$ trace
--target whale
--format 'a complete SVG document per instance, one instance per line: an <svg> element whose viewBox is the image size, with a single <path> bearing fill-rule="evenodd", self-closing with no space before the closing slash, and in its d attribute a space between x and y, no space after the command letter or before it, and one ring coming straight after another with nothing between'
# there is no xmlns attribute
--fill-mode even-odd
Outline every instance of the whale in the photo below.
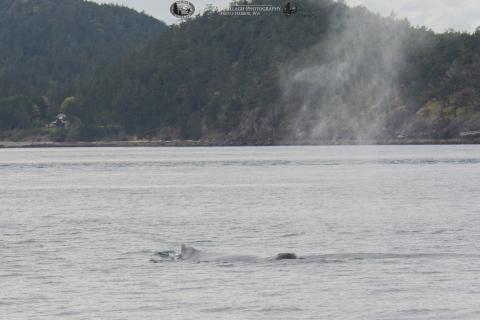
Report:
<svg viewBox="0 0 480 320"><path fill-rule="evenodd" d="M160 260L152 259L149 261L156 263L163 261L178 261L201 262L231 263L236 262L246 262L248 263L263 262L285 260L294 260L300 258L294 253L279 253L272 257L263 258L253 255L224 255L206 252L184 244L182 244L179 253L175 255L175 252L170 250L157 252L155 255L161 258Z"/></svg>
<svg viewBox="0 0 480 320"><path fill-rule="evenodd" d="M220 255L218 254L205 252L189 246L182 244L180 252L178 259L199 262L258 262L261 260L259 257L252 255Z"/></svg>
<svg viewBox="0 0 480 320"><path fill-rule="evenodd" d="M328 263L349 263L351 262L358 263L358 261L385 260L391 261L393 260L432 259L432 260L449 258L450 259L480 259L480 254L439 253L422 252L408 253L369 252L365 253L359 252L349 252L306 255L298 256L294 253L279 253L274 256L264 258L253 255L225 255L207 252L182 244L180 252L172 250L161 251L154 253L155 257L150 259L151 263L170 262L178 262L182 261L195 263L206 262L222 264L237 263L272 263L282 261L286 263L290 260L301 260L305 262Z"/></svg>
<svg viewBox="0 0 480 320"><path fill-rule="evenodd" d="M280 253L275 256L275 260L291 260L298 259L298 258L295 253Z"/></svg>

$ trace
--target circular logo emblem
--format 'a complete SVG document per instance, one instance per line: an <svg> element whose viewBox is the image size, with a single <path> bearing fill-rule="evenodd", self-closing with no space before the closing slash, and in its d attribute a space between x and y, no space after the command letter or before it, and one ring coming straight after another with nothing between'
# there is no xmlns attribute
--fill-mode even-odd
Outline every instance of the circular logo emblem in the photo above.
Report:
<svg viewBox="0 0 480 320"><path fill-rule="evenodd" d="M293 4L289 2L286 2L288 3L284 6L283 11L284 15L289 16L294 14L297 13L297 7Z"/></svg>
<svg viewBox="0 0 480 320"><path fill-rule="evenodd" d="M171 14L179 18L184 18L193 15L195 11L195 6L191 3L188 1L182 0L178 0L180 1L176 1L171 5L170 10Z"/></svg>

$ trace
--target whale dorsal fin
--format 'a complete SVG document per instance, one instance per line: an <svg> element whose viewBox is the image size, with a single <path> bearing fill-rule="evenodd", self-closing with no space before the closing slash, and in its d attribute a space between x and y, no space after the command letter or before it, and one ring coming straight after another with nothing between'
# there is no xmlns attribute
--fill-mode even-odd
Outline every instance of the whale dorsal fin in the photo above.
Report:
<svg viewBox="0 0 480 320"><path fill-rule="evenodd" d="M188 259L195 255L195 253L199 252L195 248L187 246L184 244L182 244L181 247L181 253L180 255L182 259Z"/></svg>

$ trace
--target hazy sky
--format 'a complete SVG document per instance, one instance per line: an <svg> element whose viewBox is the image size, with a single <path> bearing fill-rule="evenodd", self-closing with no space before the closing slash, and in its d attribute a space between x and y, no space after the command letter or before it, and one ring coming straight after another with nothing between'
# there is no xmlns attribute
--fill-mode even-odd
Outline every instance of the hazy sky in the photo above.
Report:
<svg viewBox="0 0 480 320"><path fill-rule="evenodd" d="M397 16L408 18L413 25L425 25L439 32L452 28L457 30L473 32L480 23L480 0L345 0L349 5L362 5L368 8L372 11L385 15L389 15L393 11ZM93 0L97 2L102 2L115 3L125 5L147 13L170 24L178 20L169 13L169 7L174 0ZM197 7L197 12L201 12L206 4L213 4L222 7L226 7L230 1L226 0L189 0ZM268 0L264 1L268 4Z"/></svg>

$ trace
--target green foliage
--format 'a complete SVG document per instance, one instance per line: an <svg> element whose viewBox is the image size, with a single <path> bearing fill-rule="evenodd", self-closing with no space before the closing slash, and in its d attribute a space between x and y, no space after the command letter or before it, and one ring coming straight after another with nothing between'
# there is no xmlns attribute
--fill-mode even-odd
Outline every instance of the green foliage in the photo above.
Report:
<svg viewBox="0 0 480 320"><path fill-rule="evenodd" d="M163 35L141 50L124 55L100 72L89 90L82 92L84 113L100 125L114 123L128 134L146 137L173 136L164 132L176 132L179 139L209 138L213 135L218 140L270 142L285 135L285 129L301 110L304 88L299 88L296 95L287 104L282 99L281 75L289 72L285 69L294 62L301 65L303 54L329 37L334 37L342 31L344 17L358 21L366 33L371 24L386 28L406 30L408 42L403 43L406 61L398 82L401 95L379 110L361 105L351 115L366 122L375 121L375 117L385 119L385 139L409 130L408 135L415 136L418 128L408 126L422 113L416 113L429 101L435 100L441 101L468 88L470 96L478 96L480 73L479 36L460 33L435 34L424 28L411 28L407 22L393 18L382 18L360 8L350 9L342 3L324 0L313 3L302 3L302 11L309 14L309 18L287 18L281 15L262 16L253 18L224 16L213 10L197 18L181 24L172 26ZM345 127L343 119L330 109L330 115L320 113L319 118L330 119L325 125L327 139L354 138L355 131ZM299 126L313 131L320 120L307 116L300 120ZM460 117L462 113L450 112L447 117ZM442 113L432 121L439 121L448 113ZM273 5L283 6L282 1L272 1ZM98 107L107 117L99 116ZM322 56L316 57L321 63Z"/></svg>
<svg viewBox="0 0 480 320"><path fill-rule="evenodd" d="M71 109L73 109L75 104L77 101L75 97L73 96L65 98L60 107L59 112L63 113L68 115L73 113L75 111Z"/></svg>
<svg viewBox="0 0 480 320"><path fill-rule="evenodd" d="M49 136L52 141L60 142L64 142L65 141L68 134L69 129L65 128L56 128L51 130Z"/></svg>
<svg viewBox="0 0 480 320"><path fill-rule="evenodd" d="M281 93L278 84L278 71L282 64L296 53L321 39L327 30L329 17L333 8L324 4L310 10L317 15L314 19L288 19L281 15L263 16L250 19L243 17L228 17L212 12L182 24L172 26L160 37L144 49L121 57L111 66L101 71L90 89L82 93L84 99L84 115L98 112L90 109L94 105L106 109L111 116L108 120L119 124L128 134L143 136L163 135L164 128L176 128L179 132L178 139L195 139L212 135L234 135L241 139L246 138L241 132L252 132L242 128L242 118L252 120L252 111L263 117L270 117L272 109ZM251 139L270 139L270 127L263 130L254 130L259 135ZM105 119L92 118L99 124L104 124ZM281 1L276 1L275 5L283 5Z"/></svg>
<svg viewBox="0 0 480 320"><path fill-rule="evenodd" d="M0 98L0 130L25 129L38 126L45 120L47 107L41 99L28 97L29 96L11 96L13 97Z"/></svg>
<svg viewBox="0 0 480 320"><path fill-rule="evenodd" d="M58 106L66 96L72 95L78 82L91 76L99 65L106 63L119 54L154 38L166 28L164 24L148 16L123 7L108 5L101 5L81 0L31 0L27 1L9 0L0 0L0 97L19 95L48 95L53 104Z"/></svg>
<svg viewBox="0 0 480 320"><path fill-rule="evenodd" d="M310 17L286 17L282 15L269 15L253 17L224 16L214 9L180 24L167 27L154 19L122 7L96 4L79 0L36 0L24 1L2 0L0 6L0 62L0 103L0 131L40 127L51 121L58 112L66 113L74 127L50 131L50 138L57 141L92 140L129 137L172 139L208 139L229 143L270 143L287 136L286 128L296 119L298 125L312 132L322 120L326 139L354 138L355 131L343 121L339 110L318 110L318 117L299 116L307 88L291 88L295 93L285 102L282 80L291 71L288 66L305 64L306 53L340 34L345 26L345 17L359 22L358 29L367 32L372 25L395 29L400 27L408 36L403 44L405 62L398 79L399 95L384 105L373 107L368 104L369 96L357 103L349 115L367 122L377 117L385 120L384 138L394 137L400 133L411 137L452 137L464 130L480 129L480 31L472 34L452 32L436 34L425 28L412 28L406 21L380 17L360 8L349 9L344 3L327 0L303 2L299 13ZM360 64L358 75L353 81L362 82L365 75ZM271 0L273 6L283 6L285 1ZM325 57L319 54L313 57L320 63Z"/></svg>

